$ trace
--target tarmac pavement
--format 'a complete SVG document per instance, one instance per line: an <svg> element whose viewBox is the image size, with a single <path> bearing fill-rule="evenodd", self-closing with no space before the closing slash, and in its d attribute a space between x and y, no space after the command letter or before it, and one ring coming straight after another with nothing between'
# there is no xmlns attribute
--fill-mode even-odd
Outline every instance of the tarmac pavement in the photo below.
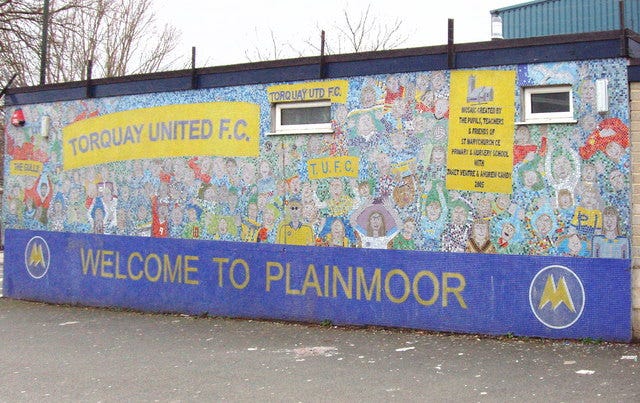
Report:
<svg viewBox="0 0 640 403"><path fill-rule="evenodd" d="M603 401L640 402L640 344L619 344L594 341L560 341L505 337L501 338L433 333L400 329L354 328L222 318L203 318L180 315L147 314L128 311L54 305L0 298L0 401L254 401L318 402L323 401L506 401ZM0 252L0 291L2 283L3 253Z"/></svg>
<svg viewBox="0 0 640 403"><path fill-rule="evenodd" d="M299 402L342 401L541 401L601 401L640 402L640 345L578 342L515 338L489 338L466 335L436 334L418 331L372 328L352 328L220 318L203 318L180 315L145 314L127 311L52 305L0 298L0 401L284 401Z"/></svg>

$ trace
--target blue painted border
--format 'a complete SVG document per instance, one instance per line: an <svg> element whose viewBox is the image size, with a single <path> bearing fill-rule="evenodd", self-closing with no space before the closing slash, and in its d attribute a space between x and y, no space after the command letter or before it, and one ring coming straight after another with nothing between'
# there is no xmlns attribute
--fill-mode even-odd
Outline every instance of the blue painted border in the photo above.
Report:
<svg viewBox="0 0 640 403"><path fill-rule="evenodd" d="M104 97L191 90L193 73L198 89L297 81L341 78L359 76L442 70L449 70L447 46L363 53L348 55L327 56L323 64L323 76L320 75L320 57L315 57L200 69L168 72L117 78L93 80L87 87L87 82L78 82L39 87L9 89L5 97L5 105L10 106L81 99L86 98L88 92L93 97ZM473 68L531 63L554 62L622 57L620 53L620 38L615 36L615 31L602 33L598 36L557 36L555 40L546 39L503 41L454 45L455 68Z"/></svg>
<svg viewBox="0 0 640 403"><path fill-rule="evenodd" d="M506 334L552 338L599 338L612 341L631 341L631 264L630 260L413 252L408 251L305 247L280 245L45 232L8 229L6 233L4 277L4 295L11 298L106 307L118 307L154 312L172 312L314 322L329 320L336 324L373 325L495 335ZM579 278L584 289L584 302L582 311L573 324L561 329L547 326L537 319L529 297L533 281L542 270L555 265L566 267ZM130 279L139 275L142 259L149 258L149 275L154 278L156 257L162 260L166 254L175 275L176 261L191 269L179 271L182 277L165 282L163 275L156 281ZM331 271L334 264L345 277L351 269L355 285L358 272L373 291L371 299L366 298L366 287L351 287L352 294L349 298L338 283L337 292L333 297L332 281L325 282L324 265ZM93 273L92 266L82 266L90 249L95 256L96 251L111 251L100 262L107 263ZM566 307L556 297L542 307L549 315ZM567 275L568 292L577 307L582 299ZM267 291L267 268L274 278L282 267L282 278L271 280ZM376 299L375 274L380 276L380 300ZM233 262L235 284L242 287L233 287L228 275ZM35 236L46 240L48 247L38 246L39 239L30 242ZM445 304L443 288L445 276L449 290ZM433 299L434 281L438 282L438 296ZM129 258L133 262L130 275L125 267ZM560 275L556 274L554 284L560 289ZM29 275L28 267L36 268L36 276ZM429 306L418 301L434 300ZM306 280L306 292L302 292Z"/></svg>

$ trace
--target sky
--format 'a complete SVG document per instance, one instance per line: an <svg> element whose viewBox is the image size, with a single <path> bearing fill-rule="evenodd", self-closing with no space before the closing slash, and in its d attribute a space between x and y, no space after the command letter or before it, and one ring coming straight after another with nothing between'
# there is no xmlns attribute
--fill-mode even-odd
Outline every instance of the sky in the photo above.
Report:
<svg viewBox="0 0 640 403"><path fill-rule="evenodd" d="M286 50L288 45L297 50L304 49L304 40L320 40L320 31L325 30L328 42L335 30L334 26L344 21L343 10L356 17L370 5L370 13L381 24L390 24L397 19L402 22L402 31L408 38L401 47L406 48L447 44L448 19L454 19L454 43L486 41L491 39L491 10L526 2L525 0L366 0L233 0L156 0L156 17L160 23L170 23L182 33L178 53L185 61L184 65L190 65L192 46L196 47L196 67L217 66L255 61L256 49L268 54L271 48L272 32L280 50ZM283 54L283 58L296 57L292 52ZM247 59L248 53L253 60Z"/></svg>

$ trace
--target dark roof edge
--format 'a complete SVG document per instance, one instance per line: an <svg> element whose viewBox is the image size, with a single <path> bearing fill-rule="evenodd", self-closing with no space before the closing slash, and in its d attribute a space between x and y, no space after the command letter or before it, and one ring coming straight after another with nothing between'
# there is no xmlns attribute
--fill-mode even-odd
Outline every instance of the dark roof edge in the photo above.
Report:
<svg viewBox="0 0 640 403"><path fill-rule="evenodd" d="M640 57L640 54L629 56L629 50L640 49L640 35L630 30L609 31L468 43L454 44L455 66L448 65L448 45L358 53L309 57L162 72L91 80L8 89L5 98L5 105L11 105L147 93L287 81L299 81L317 79L328 79L359 75L370 75L448 69L481 67L510 64L620 57ZM545 52L535 52L543 47ZM627 46L615 46L616 42Z"/></svg>

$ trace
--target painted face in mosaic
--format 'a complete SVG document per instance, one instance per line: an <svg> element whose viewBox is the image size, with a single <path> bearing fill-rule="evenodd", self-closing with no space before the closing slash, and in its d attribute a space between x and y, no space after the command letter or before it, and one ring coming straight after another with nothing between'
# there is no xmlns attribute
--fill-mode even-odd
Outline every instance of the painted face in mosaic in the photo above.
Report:
<svg viewBox="0 0 640 403"><path fill-rule="evenodd" d="M558 204L561 209L567 209L573 206L573 201L571 193L567 190L566 189L562 189L558 194Z"/></svg>
<svg viewBox="0 0 640 403"><path fill-rule="evenodd" d="M510 223L505 223L502 228L501 235L502 240L505 241L510 241L513 237L515 234L515 227Z"/></svg>
<svg viewBox="0 0 640 403"><path fill-rule="evenodd" d="M449 103L448 99L440 98L436 100L435 105L435 109L434 116L438 119L440 119L444 117L449 108Z"/></svg>
<svg viewBox="0 0 640 403"><path fill-rule="evenodd" d="M187 217L189 222L193 222L192 223L197 221L197 214L195 210L196 209L190 208L187 211Z"/></svg>
<svg viewBox="0 0 640 403"><path fill-rule="evenodd" d="M380 235L385 235L383 234L379 234L380 231L382 227L383 221L383 216L379 213L375 212L370 215L369 222L369 224L372 230Z"/></svg>
<svg viewBox="0 0 640 403"><path fill-rule="evenodd" d="M242 167L242 180L244 184L248 185L255 184L255 180L256 174L255 166L250 163L245 163Z"/></svg>
<svg viewBox="0 0 640 403"><path fill-rule="evenodd" d="M226 219L221 218L221 219L218 220L218 232L220 235L224 235L228 233L228 224Z"/></svg>
<svg viewBox="0 0 640 403"><path fill-rule="evenodd" d="M510 205L511 201L510 195L506 194L500 194L496 199L496 205L503 211L508 209Z"/></svg>
<svg viewBox="0 0 640 403"><path fill-rule="evenodd" d="M216 190L215 186L210 186L204 191L204 195L203 196L205 200L211 203L215 202L216 200Z"/></svg>
<svg viewBox="0 0 640 403"><path fill-rule="evenodd" d="M256 203L249 203L247 207L247 214L248 218L254 220L254 222L257 218L258 212L258 207Z"/></svg>
<svg viewBox="0 0 640 403"><path fill-rule="evenodd" d="M594 104L595 102L595 83L592 81L587 80L583 82L580 89L582 97L582 99L585 103Z"/></svg>
<svg viewBox="0 0 640 403"><path fill-rule="evenodd" d="M560 180L564 180L570 176L572 169L572 165L568 158L564 155L560 155L555 158L553 170L555 178Z"/></svg>
<svg viewBox="0 0 640 403"><path fill-rule="evenodd" d="M538 177L535 171L531 170L526 170L523 175L524 185L525 187L530 189L538 183Z"/></svg>
<svg viewBox="0 0 640 403"><path fill-rule="evenodd" d="M294 176L296 177L291 178L288 183L288 189L291 194L299 194L301 190L301 182L299 176Z"/></svg>
<svg viewBox="0 0 640 403"><path fill-rule="evenodd" d="M358 185L358 190L360 197L366 198L366 197L370 196L370 186L368 182L363 182Z"/></svg>
<svg viewBox="0 0 640 403"><path fill-rule="evenodd" d="M445 142L447 138L447 132L443 126L436 126L433 131L433 136L434 140L437 144L441 144Z"/></svg>
<svg viewBox="0 0 640 403"><path fill-rule="evenodd" d="M487 198L482 198L478 200L477 205L477 210L478 216L483 218L485 217L489 217L491 214L492 209L491 206L491 202L492 201Z"/></svg>
<svg viewBox="0 0 640 403"><path fill-rule="evenodd" d="M611 160L615 162L619 162L622 157L624 153L624 148L618 143L614 141L610 141L605 148L605 153Z"/></svg>
<svg viewBox="0 0 640 403"><path fill-rule="evenodd" d="M467 221L468 216L468 212L464 207L460 206L455 206L452 210L451 215L451 219L453 224L459 226L460 226L464 225Z"/></svg>
<svg viewBox="0 0 640 403"><path fill-rule="evenodd" d="M177 226L181 225L184 217L183 214L182 209L178 208L174 208L171 212L171 222L172 224Z"/></svg>
<svg viewBox="0 0 640 403"><path fill-rule="evenodd" d="M418 89L422 89L423 90L429 88L430 84L430 75L425 73L421 74L418 74L416 78L416 85Z"/></svg>
<svg viewBox="0 0 640 403"><path fill-rule="evenodd" d="M390 173L391 169L391 162L390 158L387 154L383 153L378 153L376 160L377 164L377 167L380 174L383 175Z"/></svg>
<svg viewBox="0 0 640 403"><path fill-rule="evenodd" d="M434 201L427 205L426 211L427 213L427 218L431 221L435 221L440 217L442 209L439 202L435 201Z"/></svg>
<svg viewBox="0 0 640 403"><path fill-rule="evenodd" d="M268 208L267 208L263 210L263 225L268 228L272 228L275 223L275 213L272 209Z"/></svg>
<svg viewBox="0 0 640 403"><path fill-rule="evenodd" d="M167 206L163 204L164 205L160 205L158 209L158 216L160 221L163 222L167 220L169 215L169 210Z"/></svg>
<svg viewBox="0 0 640 403"><path fill-rule="evenodd" d="M330 183L329 188L330 194L332 198L337 199L343 194L343 184L341 180L339 179L333 179Z"/></svg>
<svg viewBox="0 0 640 403"><path fill-rule="evenodd" d="M575 256L579 254L582 248L582 243L578 235L577 234L573 234L568 238L568 242L567 246L570 254Z"/></svg>
<svg viewBox="0 0 640 403"><path fill-rule="evenodd" d="M392 92L394 93L398 91L400 87L400 81L398 77L394 75L391 75L387 78L386 83L386 88L388 92Z"/></svg>
<svg viewBox="0 0 640 403"><path fill-rule="evenodd" d="M542 214L536 219L535 224L538 235L542 237L548 236L552 228L552 221L548 214Z"/></svg>
<svg viewBox="0 0 640 403"><path fill-rule="evenodd" d="M445 74L446 73L439 71L432 73L432 86L435 91L438 91L442 89L446 83L446 79Z"/></svg>
<svg viewBox="0 0 640 403"><path fill-rule="evenodd" d="M370 139L372 135L376 132L375 127L372 116L368 114L364 114L359 117L358 122L358 126L357 130L359 135L360 135L366 139Z"/></svg>
<svg viewBox="0 0 640 403"><path fill-rule="evenodd" d="M609 175L609 179L610 183L611 186L614 191L619 192L623 190L625 186L624 180L624 176L621 171L617 170L613 170Z"/></svg>
<svg viewBox="0 0 640 403"><path fill-rule="evenodd" d="M405 239L411 239L415 231L416 225L414 221L408 220L409 221L405 221L403 226L402 233L401 231L402 235Z"/></svg>
<svg viewBox="0 0 640 403"><path fill-rule="evenodd" d="M606 231L617 231L618 229L618 218L616 213L607 211L603 216L603 229Z"/></svg>
<svg viewBox="0 0 640 403"><path fill-rule="evenodd" d="M425 133L427 130L428 125L426 117L422 115L415 115L413 119L413 126L415 133Z"/></svg>
<svg viewBox="0 0 640 403"><path fill-rule="evenodd" d="M376 93L374 88L370 86L366 86L362 88L361 95L361 103L362 107L366 109L370 108L374 106L376 101Z"/></svg>
<svg viewBox="0 0 640 403"><path fill-rule="evenodd" d="M437 146L433 148L432 154L432 158L431 162L436 165L441 166L445 164L445 157L446 157L445 153L444 148L440 146Z"/></svg>
<svg viewBox="0 0 640 403"><path fill-rule="evenodd" d="M262 160L259 165L259 170L261 178L270 178L272 174L272 172L271 165L266 160Z"/></svg>
<svg viewBox="0 0 640 403"><path fill-rule="evenodd" d="M259 210L264 211L266 206L269 201L269 195L264 193L260 193L262 194L258 194L257 199L257 203Z"/></svg>
<svg viewBox="0 0 640 403"><path fill-rule="evenodd" d="M486 220L478 220L474 222L473 228L473 232L472 230L474 240L478 241L483 242L487 240L489 236L489 222Z"/></svg>
<svg viewBox="0 0 640 403"><path fill-rule="evenodd" d="M583 207L591 209L596 209L598 200L596 190L593 186L590 186L585 189L582 195L581 203Z"/></svg>
<svg viewBox="0 0 640 403"><path fill-rule="evenodd" d="M317 211L316 207L312 204L304 204L302 208L302 215L304 219L307 223L313 223L317 218Z"/></svg>
<svg viewBox="0 0 640 403"><path fill-rule="evenodd" d="M348 114L348 109L345 105L341 104L336 106L335 105L334 114L334 118L335 122L339 125L343 125L346 123ZM316 136L312 136L309 138L313 138Z"/></svg>
<svg viewBox="0 0 640 403"><path fill-rule="evenodd" d="M588 163L590 164L585 164L582 168L582 180L585 182L594 182L596 178L596 172L597 174L596 168L594 164Z"/></svg>
<svg viewBox="0 0 640 403"><path fill-rule="evenodd" d="M340 219L335 219L331 225L331 230L332 240L335 242L339 241L338 240L342 241L342 240L345 236L345 229L344 225Z"/></svg>
<svg viewBox="0 0 640 403"><path fill-rule="evenodd" d="M225 166L226 174L230 177L234 177L237 173L237 162L232 158L227 158L225 161Z"/></svg>

